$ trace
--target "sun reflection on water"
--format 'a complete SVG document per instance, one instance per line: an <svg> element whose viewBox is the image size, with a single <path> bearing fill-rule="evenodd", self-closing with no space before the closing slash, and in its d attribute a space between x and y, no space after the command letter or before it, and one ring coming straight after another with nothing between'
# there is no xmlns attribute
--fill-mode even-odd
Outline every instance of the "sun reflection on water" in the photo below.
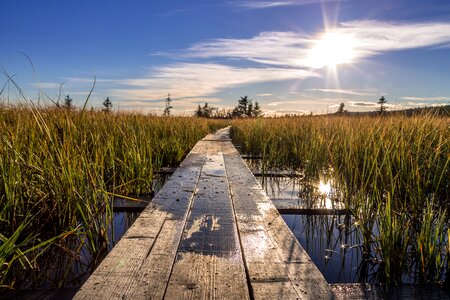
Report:
<svg viewBox="0 0 450 300"><path fill-rule="evenodd" d="M318 186L320 192L324 194L329 195L331 192L331 182L329 181L325 183L322 181L320 181L319 186L319 188Z"/></svg>
<svg viewBox="0 0 450 300"><path fill-rule="evenodd" d="M325 209L332 209L334 208L334 204L332 200L331 201L332 187L332 182L330 181L325 182L321 180L318 186L319 192L325 196L324 199L325 200L323 204Z"/></svg>

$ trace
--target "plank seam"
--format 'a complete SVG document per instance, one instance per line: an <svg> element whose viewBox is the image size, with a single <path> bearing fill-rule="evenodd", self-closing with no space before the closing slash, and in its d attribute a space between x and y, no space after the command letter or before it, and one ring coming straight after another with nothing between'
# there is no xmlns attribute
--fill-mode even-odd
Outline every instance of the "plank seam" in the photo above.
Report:
<svg viewBox="0 0 450 300"><path fill-rule="evenodd" d="M233 194L231 188L231 184L228 175L227 164L225 159L225 155L221 144L222 155L224 159L224 163L225 175L227 182L228 190L230 197L233 213L237 230L237 234L241 251L242 257L244 264L244 269L246 276L247 281L247 285L249 293L250 300L255 300L253 288L251 284L251 279L248 268L248 264L246 260L244 251L242 243L240 231L239 226L239 222L237 222L236 209L235 211L234 199Z"/></svg>
<svg viewBox="0 0 450 300"><path fill-rule="evenodd" d="M204 165L206 162L206 149L205 151L205 155L202 160L202 164L200 168L200 174L197 179L193 192L192 197L187 210L188 212L184 221L184 223L182 233L178 242L177 250L173 259L169 277L168 277L166 285L162 299L165 299L168 287L171 280L172 274L179 248L183 239L183 234L185 230L187 222L191 213L192 207L194 203L197 192L197 188L200 180Z"/></svg>
<svg viewBox="0 0 450 300"><path fill-rule="evenodd" d="M282 258L282 255L279 250L278 243L274 239L270 227L272 223L280 216L276 215L263 224L264 228L262 231L266 232L267 236L272 244L272 245L276 245L275 255L278 257L279 261L286 263ZM264 283L289 282L291 286L297 295L300 300L302 295L296 287L293 279L290 273L288 271L287 276L288 280L279 281L279 280L270 281L265 280L258 282L260 283ZM230 160L238 160L238 161L242 160L239 154L235 155L230 155ZM259 182L253 177L256 184L260 190L264 190ZM251 172L246 163L244 162L243 168L251 173ZM267 212L261 212L260 207L258 209L263 217ZM296 239L293 243L300 244ZM230 185L230 192L232 196L231 184ZM245 260L245 255L243 250L244 262ZM266 193L264 192L265 196L268 197ZM258 283L257 280L252 282ZM239 222L237 222L237 226L239 226ZM270 201L272 205L274 204ZM283 222L285 226L287 225ZM249 280L249 284L251 283ZM234 202L233 205L234 208Z"/></svg>

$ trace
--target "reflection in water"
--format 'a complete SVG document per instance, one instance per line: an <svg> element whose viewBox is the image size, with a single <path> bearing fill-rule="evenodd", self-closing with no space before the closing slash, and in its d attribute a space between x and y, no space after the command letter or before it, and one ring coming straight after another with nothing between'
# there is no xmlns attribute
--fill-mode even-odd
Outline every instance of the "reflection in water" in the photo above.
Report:
<svg viewBox="0 0 450 300"><path fill-rule="evenodd" d="M363 282L372 283L385 282L383 266L383 259L380 244L380 228L382 221L379 216L372 216L367 220L361 218L361 212L357 211L354 216L348 215L318 215L310 214L282 215L287 224L329 283L346 283ZM296 202L299 207L318 209L344 209L346 204L339 199L332 180L309 183L303 179L287 178L276 178L270 177L259 180L273 201ZM412 267L404 272L402 276L402 283L417 283L418 279L413 263ZM448 237L443 235L443 245L448 244ZM444 280L444 273L437 275L439 280ZM408 258L412 261L415 257L413 252ZM442 253L441 258L444 262L446 253Z"/></svg>
<svg viewBox="0 0 450 300"><path fill-rule="evenodd" d="M377 261L363 256L363 239L358 228L358 224L352 216L348 215L282 215L287 224L329 283L372 282L376 282L376 272L379 268ZM269 196L276 201L280 199L294 201L301 207L317 209L345 209L345 204L340 200L332 181L323 179L311 182L305 181L303 177L299 178L293 177L268 177L259 179Z"/></svg>
<svg viewBox="0 0 450 300"><path fill-rule="evenodd" d="M277 162L271 162L273 169L269 165L269 161L247 160L248 166L255 172L268 175L259 181L269 196L282 213L291 214L283 216L295 235L324 274L328 281L334 283L344 282L399 283L411 284L418 283L443 283L450 287L450 232L447 212L448 199L446 191L421 190L413 191L408 188L400 188L392 186L385 190L374 185L355 186L351 178L338 180L333 177L334 169L316 170L295 170L285 169ZM339 212L352 214L352 216L338 216ZM334 213L336 216L322 216L321 212L327 214Z"/></svg>
<svg viewBox="0 0 450 300"><path fill-rule="evenodd" d="M330 181L326 182L320 181L319 184L318 188L321 193L326 195L328 196L331 192L331 183Z"/></svg>
<svg viewBox="0 0 450 300"><path fill-rule="evenodd" d="M79 287L88 277L90 273L106 255L120 239L126 231L138 217L139 213L120 212L113 214L113 220L108 229L108 236L110 244L95 245L101 250L102 245L106 246L94 257L90 251L86 244L90 241L85 238L84 243L81 243L79 237L73 236L66 239L64 244L58 244L51 247L47 256L41 258L43 262L39 262L40 268L36 277L31 281L26 280L30 274L17 271L16 276L21 283L20 288L46 288L44 289L59 287Z"/></svg>
<svg viewBox="0 0 450 300"><path fill-rule="evenodd" d="M139 216L141 212L120 212L114 213L113 220L113 226L109 232L109 237L111 242L109 245L109 252L113 248L125 233Z"/></svg>
<svg viewBox="0 0 450 300"><path fill-rule="evenodd" d="M333 180L323 181L307 181L302 177L297 177L258 177L260 183L270 198L285 201L290 201L290 203L298 205L299 207L311 209L346 209L345 204L340 197L333 185Z"/></svg>
<svg viewBox="0 0 450 300"><path fill-rule="evenodd" d="M322 215L283 215L283 218L287 224L329 283L339 283L360 282L360 269L363 258L361 249L362 245L362 239L355 228L352 225L352 217L348 216ZM371 276L366 276L366 280L362 281L373 282ZM370 273L374 273L378 267L374 265Z"/></svg>
<svg viewBox="0 0 450 300"><path fill-rule="evenodd" d="M59 244L51 245L48 254L39 258L43 261L39 263L40 269L32 274L19 270L15 274L19 288L45 288L78 287L83 284L90 274L114 246L118 243L121 238L138 217L140 212L125 211L119 212L114 212L111 217L104 214L99 216L98 222L106 227L106 232L108 239L94 237L90 239L83 235L71 236L67 238ZM162 175L153 181L153 188L156 192L160 190L164 183L170 176L168 175ZM89 249L95 248L97 251L95 257ZM143 200L151 200L147 195Z"/></svg>

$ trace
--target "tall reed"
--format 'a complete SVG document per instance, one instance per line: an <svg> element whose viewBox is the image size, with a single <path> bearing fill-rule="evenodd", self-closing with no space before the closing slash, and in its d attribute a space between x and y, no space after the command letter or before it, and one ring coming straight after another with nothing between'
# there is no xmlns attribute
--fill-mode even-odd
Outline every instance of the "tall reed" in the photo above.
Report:
<svg viewBox="0 0 450 300"><path fill-rule="evenodd" d="M262 156L264 168L290 168L304 172L306 181L319 183L322 178L331 178L339 200L352 210L364 241L363 251L373 257L381 249L378 259L384 276L379 277L382 282L397 283L409 276L409 281L433 282L441 280L447 262L449 217L447 208L450 202L450 129L448 117L428 114L414 117L396 116L375 117L367 116L324 116L235 120L232 129L232 137L235 143L243 145L243 151Z"/></svg>
<svg viewBox="0 0 450 300"><path fill-rule="evenodd" d="M0 261L5 265L0 267L0 285L10 286L14 283L15 271L21 269L23 259L17 256L18 251L26 255L26 260L38 263L37 257L48 250L43 247L51 242L54 248L64 248L62 237L74 239L96 257L108 244L107 228L112 216L110 201L111 195L145 195L153 192L153 182L156 171L165 166L176 166L199 139L214 129L221 127L224 123L195 118L177 117L164 118L139 114L92 112L53 108L35 108L28 106L0 107L0 249L10 249L0 252ZM37 269L39 265L25 264L28 270L32 267Z"/></svg>

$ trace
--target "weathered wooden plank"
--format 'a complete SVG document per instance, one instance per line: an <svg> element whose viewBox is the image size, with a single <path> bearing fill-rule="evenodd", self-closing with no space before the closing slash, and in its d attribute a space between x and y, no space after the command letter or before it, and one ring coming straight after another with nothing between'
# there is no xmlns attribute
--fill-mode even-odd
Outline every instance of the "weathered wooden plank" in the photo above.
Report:
<svg viewBox="0 0 450 300"><path fill-rule="evenodd" d="M162 168L157 171L156 170L156 174L163 175L172 175L177 169L177 167L164 167Z"/></svg>
<svg viewBox="0 0 450 300"><path fill-rule="evenodd" d="M131 299L163 299L173 266L185 223L192 202L186 194L185 197L180 197L176 199L174 204L169 209L171 216L166 219L159 235L151 251L143 263L141 269L141 273L134 288L129 295ZM195 173L198 182L201 170ZM203 144L203 151L206 152L208 144ZM195 185L194 193L190 197L194 197L198 189Z"/></svg>
<svg viewBox="0 0 450 300"><path fill-rule="evenodd" d="M230 142L226 128L198 142L154 199L143 211L137 220L77 294L75 299L195 299L199 298L256 299L330 298L331 294L328 285L284 222L274 206Z"/></svg>
<svg viewBox="0 0 450 300"><path fill-rule="evenodd" d="M304 174L295 172L285 171L265 171L255 170L251 172L253 173L253 175L257 177L270 177L289 178L304 178Z"/></svg>
<svg viewBox="0 0 450 300"><path fill-rule="evenodd" d="M249 299L249 294L236 225L225 172L223 156L219 147L216 143L214 148L208 150L207 160L203 168L198 187L199 191L194 198L190 214L185 226L182 240L178 249L177 256L167 288L165 297L169 299Z"/></svg>
<svg viewBox="0 0 450 300"><path fill-rule="evenodd" d="M350 215L353 213L347 209L313 208L308 207L301 203L297 199L283 198L270 198L276 208L280 214L291 215L303 214L304 215ZM137 201L129 200L121 198L114 198L113 212L140 212L144 210L150 202L148 201Z"/></svg>
<svg viewBox="0 0 450 300"><path fill-rule="evenodd" d="M345 208L343 203L334 202L335 208L324 207L320 205L312 205L301 199L283 198L270 198L272 202L280 214L295 214L318 215L351 215L351 211Z"/></svg>
<svg viewBox="0 0 450 300"><path fill-rule="evenodd" d="M131 200L123 198L118 197L114 197L113 201L112 202L113 212L140 212L144 210L147 206L150 203L151 199L143 200L139 199L139 201Z"/></svg>
<svg viewBox="0 0 450 300"><path fill-rule="evenodd" d="M332 292L322 275L298 242L295 237L286 225L274 206L233 146L224 144L223 148L227 174L229 180L239 233L241 238L242 249L252 288L254 299L262 299L267 297L286 298L310 298L325 299L332 298ZM263 268L267 262L267 268Z"/></svg>
<svg viewBox="0 0 450 300"><path fill-rule="evenodd" d="M179 220L183 225L187 215L189 206L194 194L205 156L200 154L207 151L205 147L198 147L184 160L186 161L174 174L175 178L185 179L183 184L165 185L150 204L146 207L139 217L113 249L89 278L76 295L74 299L122 299L135 293L136 287L141 286L144 279L143 274L147 274L142 269L151 253L156 240L162 231L167 232L167 226L164 226L167 220ZM175 256L174 250L172 261L167 260L164 267L170 270ZM159 292L164 294L165 286L161 286ZM180 238L174 241L175 250Z"/></svg>
<svg viewBox="0 0 450 300"><path fill-rule="evenodd" d="M135 288L131 293L130 299L162 299L164 296L169 277L175 260L177 249L181 236L185 220L180 220L168 219L165 223L158 238L155 243L151 252L144 262L141 268L141 272Z"/></svg>

